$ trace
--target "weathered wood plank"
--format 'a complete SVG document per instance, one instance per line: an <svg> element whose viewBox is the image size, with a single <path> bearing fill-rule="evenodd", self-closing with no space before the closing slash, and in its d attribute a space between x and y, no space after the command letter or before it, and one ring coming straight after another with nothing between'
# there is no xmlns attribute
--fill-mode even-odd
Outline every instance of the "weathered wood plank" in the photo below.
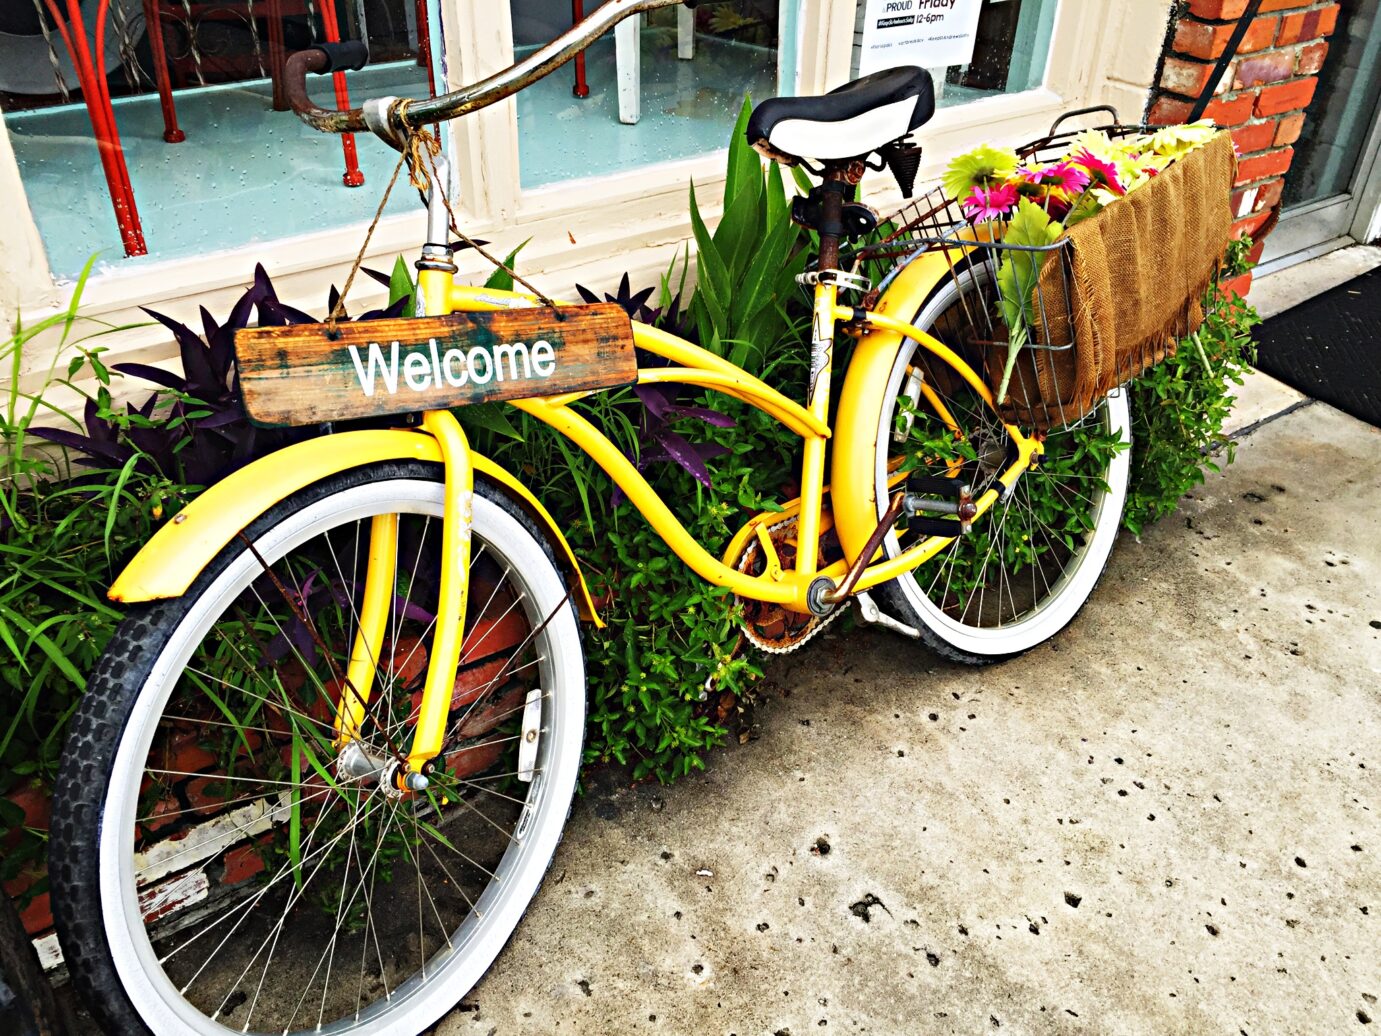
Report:
<svg viewBox="0 0 1381 1036"><path fill-rule="evenodd" d="M636 382L637 373L630 319L615 303L559 308L532 308L338 324L333 338L326 323L246 329L236 333L235 346L244 407L255 424L274 426L309 424L617 386Z"/></svg>

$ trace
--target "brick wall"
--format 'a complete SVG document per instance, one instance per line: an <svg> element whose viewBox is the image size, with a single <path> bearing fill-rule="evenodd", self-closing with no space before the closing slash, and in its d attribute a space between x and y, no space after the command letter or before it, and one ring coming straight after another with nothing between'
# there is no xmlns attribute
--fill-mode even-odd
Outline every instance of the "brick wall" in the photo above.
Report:
<svg viewBox="0 0 1381 1036"><path fill-rule="evenodd" d="M1305 0L1264 0L1204 115L1231 130L1240 155L1239 173L1233 199L1237 235L1256 233L1279 207L1286 175L1294 156L1292 145L1298 140L1327 50L1326 38L1337 26L1340 4ZM1248 0L1181 0L1174 11L1169 45L1151 95L1147 119L1152 124L1172 124L1185 121L1246 8ZM1256 247L1253 259L1258 257L1264 241Z"/></svg>

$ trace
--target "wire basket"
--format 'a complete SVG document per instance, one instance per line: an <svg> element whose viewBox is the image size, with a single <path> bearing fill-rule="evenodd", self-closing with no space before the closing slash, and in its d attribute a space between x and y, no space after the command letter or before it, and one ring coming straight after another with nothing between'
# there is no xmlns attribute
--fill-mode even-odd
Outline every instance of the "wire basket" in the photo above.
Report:
<svg viewBox="0 0 1381 1036"><path fill-rule="evenodd" d="M1165 357L1174 347L1168 343L1100 357L1078 340L1071 314L1080 302L1071 262L1072 242L1065 236L1046 246L1009 245L998 238L999 224L972 222L939 187L911 201L886 221L887 232L878 240L846 251L855 271L868 274L878 286L866 301L871 305L907 264L928 253L941 253L947 262L951 290L935 296L934 310L923 314L932 334L961 353L997 394L1007 365L1011 332L1003 317L997 272L1007 263L1027 263L1040 270L1033 286L1027 340L1018 352L1000 408L1005 420L1040 432L1067 426L1085 417L1090 405L1073 388L1090 376L1089 364L1099 364L1097 382L1115 389ZM1075 112L1056 122L1050 134L1017 149L1024 164L1038 164L1062 157L1078 131L1058 131L1064 119L1089 112ZM1144 127L1120 124L1111 108L1113 123L1096 127L1114 137L1146 131Z"/></svg>

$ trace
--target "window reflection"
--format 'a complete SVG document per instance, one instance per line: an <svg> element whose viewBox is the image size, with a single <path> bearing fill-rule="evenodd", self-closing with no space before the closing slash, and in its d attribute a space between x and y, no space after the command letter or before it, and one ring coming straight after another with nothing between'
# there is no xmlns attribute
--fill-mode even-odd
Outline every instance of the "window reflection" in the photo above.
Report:
<svg viewBox="0 0 1381 1036"><path fill-rule="evenodd" d="M184 257L369 220L396 156L374 139L359 138L353 164L337 140L313 133L286 110L277 73L286 54L330 38L366 38L371 46L371 67L348 78L353 101L379 94L419 95L430 91L425 0L111 0L104 26L98 26L99 0L8 0L0 6L0 102L31 207L55 273L71 277L97 249L106 263L121 263L145 250L151 258ZM319 104L336 104L329 76L311 84ZM86 38L93 63L73 61L70 44ZM416 203L398 191L389 208L401 212ZM361 179L377 189L350 189L343 181ZM95 52L98 29L105 47Z"/></svg>
<svg viewBox="0 0 1381 1036"><path fill-rule="evenodd" d="M721 150L746 94L759 99L777 94L778 44L783 25L794 20L794 2L786 0L743 0L732 5L701 5L698 9L670 8L627 20L592 46L586 54L583 77L575 62L517 95L522 186L533 187L571 179L597 176ZM511 0L515 49L519 58L568 29L574 16L591 13L599 4L567 0Z"/></svg>

